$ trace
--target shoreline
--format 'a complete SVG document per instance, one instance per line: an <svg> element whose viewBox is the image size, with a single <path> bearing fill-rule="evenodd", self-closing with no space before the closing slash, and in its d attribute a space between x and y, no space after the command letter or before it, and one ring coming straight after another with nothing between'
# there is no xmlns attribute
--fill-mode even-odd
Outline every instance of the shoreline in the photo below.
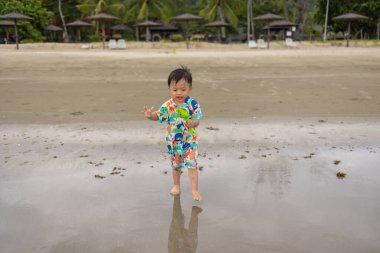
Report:
<svg viewBox="0 0 380 253"><path fill-rule="evenodd" d="M27 50L37 50L41 49L52 50L70 50L87 51L102 50L102 42L89 42L73 43L43 42L45 43L38 42L34 43L28 43L20 44L20 51ZM250 51L248 50L265 51L287 49L283 41L271 41L271 48L262 50L258 49L249 49L246 43L241 43L237 42L226 44L191 41L189 50L208 50L212 49L223 50L243 50ZM126 49L118 50L112 50L105 48L110 51L118 51L120 52L130 50L140 50L175 49L186 50L186 42L168 42L164 41L160 42L148 42L126 41L127 47ZM346 43L345 39L325 42L321 41L296 41L296 49L300 49L304 50L311 49L318 49L322 50L328 48L338 49L342 48L346 48L345 43ZM380 40L351 40L350 48L380 48ZM14 48L15 44L0 44L0 50L9 50ZM81 45L90 44L94 47L91 49L81 49ZM106 42L106 46L108 46L108 42Z"/></svg>

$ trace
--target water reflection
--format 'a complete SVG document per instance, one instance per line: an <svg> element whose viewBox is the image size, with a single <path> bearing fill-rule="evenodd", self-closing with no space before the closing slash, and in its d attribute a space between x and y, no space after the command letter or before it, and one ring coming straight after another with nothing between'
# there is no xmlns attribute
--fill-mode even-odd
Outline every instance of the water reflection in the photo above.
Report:
<svg viewBox="0 0 380 253"><path fill-rule="evenodd" d="M180 196L174 196L173 207L172 220L169 232L168 251L170 253L177 253L182 252L191 253L189 252L195 253L197 248L198 242L198 214L202 212L202 209L196 206L192 207L190 220L189 224L188 229L185 229L185 217L183 213L180 200Z"/></svg>

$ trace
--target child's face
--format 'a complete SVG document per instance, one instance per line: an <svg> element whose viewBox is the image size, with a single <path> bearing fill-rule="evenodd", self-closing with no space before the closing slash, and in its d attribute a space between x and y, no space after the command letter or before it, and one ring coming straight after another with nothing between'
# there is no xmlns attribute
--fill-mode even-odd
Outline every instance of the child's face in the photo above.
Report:
<svg viewBox="0 0 380 253"><path fill-rule="evenodd" d="M176 104L182 104L186 98L190 93L192 89L192 88L188 82L187 82L183 79L182 79L176 83L173 80L170 84L169 88L168 88L172 99L173 99Z"/></svg>

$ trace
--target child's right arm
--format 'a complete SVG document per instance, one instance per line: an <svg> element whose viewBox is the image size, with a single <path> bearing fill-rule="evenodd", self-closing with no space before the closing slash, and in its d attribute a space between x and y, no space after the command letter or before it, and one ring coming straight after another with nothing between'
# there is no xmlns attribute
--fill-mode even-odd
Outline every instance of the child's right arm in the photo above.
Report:
<svg viewBox="0 0 380 253"><path fill-rule="evenodd" d="M144 108L143 113L145 118L155 121L159 120L158 119L157 111L153 111L154 107L149 108L146 106L144 106Z"/></svg>

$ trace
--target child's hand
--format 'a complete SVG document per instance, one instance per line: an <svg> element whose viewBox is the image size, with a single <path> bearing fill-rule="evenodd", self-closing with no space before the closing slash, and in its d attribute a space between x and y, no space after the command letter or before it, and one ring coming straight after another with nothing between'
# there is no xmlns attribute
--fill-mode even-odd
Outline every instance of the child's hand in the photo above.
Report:
<svg viewBox="0 0 380 253"><path fill-rule="evenodd" d="M154 110L154 107L149 108L146 106L144 106L143 114L145 118L151 119L152 120L157 119L157 115Z"/></svg>
<svg viewBox="0 0 380 253"><path fill-rule="evenodd" d="M189 120L186 122L186 126L189 128L194 128L198 126L199 124L199 120Z"/></svg>

